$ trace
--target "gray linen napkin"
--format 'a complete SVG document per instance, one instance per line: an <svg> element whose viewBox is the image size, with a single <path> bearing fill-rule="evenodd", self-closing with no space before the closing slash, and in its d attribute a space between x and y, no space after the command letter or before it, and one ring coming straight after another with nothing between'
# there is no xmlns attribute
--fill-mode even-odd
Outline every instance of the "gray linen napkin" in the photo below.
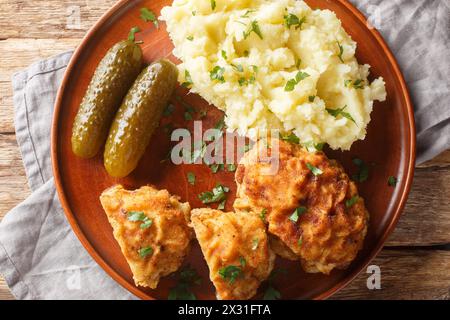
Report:
<svg viewBox="0 0 450 320"><path fill-rule="evenodd" d="M7 214L0 225L0 272L5 278L16 298L21 299L132 299L136 298L117 284L96 264L79 243L66 220L57 198L52 176L50 154L50 124L55 96L71 54L70 52L35 64L25 71L16 74L13 78L16 132L30 187L33 193L27 200ZM395 1L375 0L352 0L357 6L382 33L399 61L408 83L415 107L418 136L418 163L428 160L450 147L450 107L448 75L450 71L450 6L448 1L399 0Z"/></svg>

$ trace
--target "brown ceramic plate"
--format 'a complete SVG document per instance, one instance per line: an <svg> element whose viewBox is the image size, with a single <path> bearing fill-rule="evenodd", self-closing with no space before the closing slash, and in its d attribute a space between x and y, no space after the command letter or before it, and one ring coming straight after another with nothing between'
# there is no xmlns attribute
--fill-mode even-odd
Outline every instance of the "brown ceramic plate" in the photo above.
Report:
<svg viewBox="0 0 450 320"><path fill-rule="evenodd" d="M139 9L144 6L158 13L162 7L172 2L165 0L132 1L122 0L110 9L89 32L75 53L67 69L56 103L52 132L52 154L54 175L59 197L68 219L79 239L95 260L119 283L141 299L167 299L169 289L174 285L175 280L171 275L162 280L156 291L134 286L131 272L112 234L112 230L99 202L99 196L103 190L118 182L129 188L138 188L149 183L181 196L183 201L189 201L193 207L202 207L197 194L213 188L218 181L230 187L232 191L227 205L230 210L234 199L235 186L233 173L220 173L214 176L207 166L176 166L161 161L167 156L170 146L168 137L163 128L170 121L174 127L193 127L183 119L183 107L175 98L176 111L172 119L163 119L160 129L154 136L150 146L136 171L125 179L113 179L106 174L101 155L93 159L83 160L73 156L70 142L72 123L95 68L108 49L115 43L126 37L131 27L139 25L144 32L137 35L137 40L144 40L143 48L146 62L163 57L171 57L172 46L163 23L159 30L139 19ZM351 161L356 156L370 164L370 179L359 186L372 217L364 248L346 271L334 271L331 275L309 274L302 272L299 264L278 259L277 265L287 268L289 277L278 277L276 284L285 299L325 299L350 282L374 257L380 250L399 218L406 201L413 177L415 157L415 132L413 112L406 85L394 57L377 31L368 28L364 16L345 0L311 0L306 2L314 8L332 9L342 21L346 30L358 44L357 56L360 63L371 64L372 77L384 76L388 97L385 103L376 103L366 140L355 143L351 151L343 153L326 150L328 155L341 161L350 175L357 170ZM196 268L204 280L194 291L199 299L214 299L214 289L208 278L208 269L197 244L194 240L194 247L186 262ZM188 95L184 89L178 88L176 94L199 110L210 110L203 127L211 127L223 115L196 95ZM197 185L191 186L187 183L186 174L189 170L197 175ZM397 176L399 181L396 188L388 187L388 176Z"/></svg>

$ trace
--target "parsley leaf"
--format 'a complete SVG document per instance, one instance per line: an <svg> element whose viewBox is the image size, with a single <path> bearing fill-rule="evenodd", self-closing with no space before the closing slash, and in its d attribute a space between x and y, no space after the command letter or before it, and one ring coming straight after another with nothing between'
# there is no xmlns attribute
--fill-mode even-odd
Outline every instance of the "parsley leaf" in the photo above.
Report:
<svg viewBox="0 0 450 320"><path fill-rule="evenodd" d="M222 57L226 60L228 59L226 51L222 50L221 53Z"/></svg>
<svg viewBox="0 0 450 320"><path fill-rule="evenodd" d="M320 169L316 167L309 163L306 164L306 165L311 172L312 172L314 176L318 176L323 174L323 171Z"/></svg>
<svg viewBox="0 0 450 320"><path fill-rule="evenodd" d="M296 26L296 29L300 29L302 25L302 24L306 22L306 17L304 17L301 19L299 19L295 14L291 14L291 13L289 14L284 16L285 23L289 30L292 26Z"/></svg>
<svg viewBox="0 0 450 320"><path fill-rule="evenodd" d="M224 210L226 205L226 200L224 200L221 202L220 203L217 208L219 210Z"/></svg>
<svg viewBox="0 0 450 320"><path fill-rule="evenodd" d="M363 80L361 79L359 79L354 81L352 80L345 80L344 83L345 87L352 87L356 89L364 89L364 84L365 84Z"/></svg>
<svg viewBox="0 0 450 320"><path fill-rule="evenodd" d="M187 37L187 40L192 41L194 40L194 37L191 35Z"/></svg>
<svg viewBox="0 0 450 320"><path fill-rule="evenodd" d="M335 109L331 109L327 108L326 111L331 115L336 118L339 116L346 118L356 124L356 123L353 117L348 113L344 111L347 107L347 105L342 108Z"/></svg>
<svg viewBox="0 0 450 320"><path fill-rule="evenodd" d="M223 186L219 184L211 191L208 191L204 192L199 195L199 199L205 204L215 203L217 202L221 202L226 199L226 192L227 194L229 192L229 188Z"/></svg>
<svg viewBox="0 0 450 320"><path fill-rule="evenodd" d="M265 223L266 221L267 209L264 208L261 212L260 215L261 220Z"/></svg>
<svg viewBox="0 0 450 320"><path fill-rule="evenodd" d="M182 86L188 88L192 86L193 84L193 82L189 71L187 70L185 70L185 82L182 83Z"/></svg>
<svg viewBox="0 0 450 320"><path fill-rule="evenodd" d="M202 278L197 274L196 270L188 266L179 272L178 278L178 282L176 286L170 289L169 293L168 300L196 300L196 295L190 291L191 287L195 285L200 285Z"/></svg>
<svg viewBox="0 0 450 320"><path fill-rule="evenodd" d="M188 172L187 175L187 179L189 183L189 184L194 185L195 185L196 179L196 177L194 173L190 172Z"/></svg>
<svg viewBox="0 0 450 320"><path fill-rule="evenodd" d="M360 198L358 197L360 196L353 196L351 199L347 200L346 200L345 204L347 208L350 208L358 202Z"/></svg>
<svg viewBox="0 0 450 320"><path fill-rule="evenodd" d="M254 251L258 248L259 244L259 239L256 238L252 240L252 245L251 249Z"/></svg>
<svg viewBox="0 0 450 320"><path fill-rule="evenodd" d="M139 27L136 26L134 27L130 30L128 37L128 40L135 42L135 34L142 31L141 30Z"/></svg>
<svg viewBox="0 0 450 320"><path fill-rule="evenodd" d="M388 179L388 185L392 187L395 187L396 186L398 181L396 177L392 176L391 175Z"/></svg>
<svg viewBox="0 0 450 320"><path fill-rule="evenodd" d="M352 176L353 180L357 182L364 182L368 180L369 174L369 167L365 164L363 160L356 158L354 160L353 158L353 163L359 168L358 172Z"/></svg>
<svg viewBox="0 0 450 320"><path fill-rule="evenodd" d="M302 206L300 207L298 207L290 217L289 220L290 220L295 223L297 223L299 219L300 216L307 211L307 208Z"/></svg>
<svg viewBox="0 0 450 320"><path fill-rule="evenodd" d="M247 263L244 257L240 256L242 257L239 257L240 264L243 268L245 267Z"/></svg>
<svg viewBox="0 0 450 320"><path fill-rule="evenodd" d="M214 129L221 130L223 130L225 127L225 118L223 117L215 124Z"/></svg>
<svg viewBox="0 0 450 320"><path fill-rule="evenodd" d="M224 164L213 164L209 166L211 167L210 168L213 173L216 173L220 171L220 170L224 170Z"/></svg>
<svg viewBox="0 0 450 320"><path fill-rule="evenodd" d="M259 26L258 21L254 20L255 21L252 21L247 30L243 32L244 39L247 39L251 34L253 32L261 39L263 39L263 36Z"/></svg>
<svg viewBox="0 0 450 320"><path fill-rule="evenodd" d="M152 11L147 8L141 8L140 11L141 14L140 17L143 21L147 22L151 22L156 26L154 27L159 28L159 24L156 15Z"/></svg>
<svg viewBox="0 0 450 320"><path fill-rule="evenodd" d="M235 172L237 168L235 164L228 164L227 167L227 171L230 172Z"/></svg>
<svg viewBox="0 0 450 320"><path fill-rule="evenodd" d="M149 247L144 247L138 250L138 252L140 257L143 258L147 257L148 256L153 254L153 248Z"/></svg>
<svg viewBox="0 0 450 320"><path fill-rule="evenodd" d="M294 144L300 144L300 139L293 133L288 134L284 134L284 135L280 133L280 139L287 142Z"/></svg>
<svg viewBox="0 0 450 320"><path fill-rule="evenodd" d="M293 79L288 80L285 87L285 91L289 92L294 90L296 85L300 83L303 80L310 76L309 74L305 72L300 71L295 75L297 76Z"/></svg>
<svg viewBox="0 0 450 320"><path fill-rule="evenodd" d="M264 294L263 300L277 300L281 298L281 293L272 286L268 286Z"/></svg>
<svg viewBox="0 0 450 320"><path fill-rule="evenodd" d="M309 102L313 103L315 100L316 96L309 96L308 101L309 99Z"/></svg>
<svg viewBox="0 0 450 320"><path fill-rule="evenodd" d="M216 9L216 1L214 0L210 0L211 5L211 9L214 10Z"/></svg>
<svg viewBox="0 0 450 320"><path fill-rule="evenodd" d="M337 44L339 48L339 52L338 57L343 64L344 62L343 58L342 56L344 52L344 48L343 47L339 41L337 41Z"/></svg>
<svg viewBox="0 0 450 320"><path fill-rule="evenodd" d="M167 116L165 117L172 115L175 110L175 106L172 104L168 104L163 113L163 116Z"/></svg>
<svg viewBox="0 0 450 320"><path fill-rule="evenodd" d="M217 80L223 83L225 82L224 75L225 69L219 66L215 66L210 72L210 76L211 80Z"/></svg>
<svg viewBox="0 0 450 320"><path fill-rule="evenodd" d="M144 214L146 213L142 212L141 212L132 211L128 212L128 220L132 222L136 222L139 221L143 222L140 226L141 229L146 229L150 227L152 225L153 221Z"/></svg>
<svg viewBox="0 0 450 320"><path fill-rule="evenodd" d="M243 274L243 272L241 268L236 266L231 265L231 266L222 267L218 272L221 278L227 281L228 281L229 284L233 284L236 280L238 278L242 276Z"/></svg>

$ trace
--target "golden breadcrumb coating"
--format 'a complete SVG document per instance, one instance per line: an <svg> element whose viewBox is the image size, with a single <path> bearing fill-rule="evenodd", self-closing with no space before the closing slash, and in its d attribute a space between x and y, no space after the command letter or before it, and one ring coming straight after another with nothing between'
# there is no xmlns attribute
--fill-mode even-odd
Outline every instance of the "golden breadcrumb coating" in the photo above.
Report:
<svg viewBox="0 0 450 320"><path fill-rule="evenodd" d="M234 206L236 210L251 210L259 213L265 209L269 232L275 236L271 241L273 250L283 257L293 260L298 256L305 271L312 273L319 272L329 274L334 268L345 269L355 258L362 246L366 234L369 217L362 198L358 196L357 186L349 178L340 164L333 160L329 160L323 152L311 153L297 145L279 140L279 172L273 175L263 175L262 172L267 172L268 163L259 161L258 154L264 148L272 148L266 144L259 143L242 158L236 172L236 181L238 186L237 197ZM320 170L313 175L314 167Z"/></svg>
<svg viewBox="0 0 450 320"><path fill-rule="evenodd" d="M158 190L148 185L134 191L127 191L119 184L104 191L100 198L102 205L113 228L114 236L118 242L125 257L132 271L135 284L144 287L156 288L161 277L165 276L178 270L189 251L193 233L189 225L190 204L186 203L180 203L178 197L170 195L167 190Z"/></svg>
<svg viewBox="0 0 450 320"><path fill-rule="evenodd" d="M249 299L255 295L261 282L267 279L273 269L275 256L269 246L265 225L258 215L252 212L226 212L210 209L193 209L191 219L193 227L210 271L210 278L215 286L218 299L226 300L239 299Z"/></svg>

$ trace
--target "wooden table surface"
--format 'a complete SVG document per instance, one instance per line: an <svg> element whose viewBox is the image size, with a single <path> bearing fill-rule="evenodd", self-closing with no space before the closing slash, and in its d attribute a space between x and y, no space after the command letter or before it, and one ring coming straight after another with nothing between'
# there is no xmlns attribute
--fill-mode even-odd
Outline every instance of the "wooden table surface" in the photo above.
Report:
<svg viewBox="0 0 450 320"><path fill-rule="evenodd" d="M383 250L372 263L381 267L381 290L368 290L366 283L368 275L364 272L352 283L332 298L339 299L363 298L372 299L450 299L450 151L446 151L440 156L417 169L412 190L404 213L397 227ZM75 48L86 32L107 9L117 1L113 0L43 0L37 1L11 0L0 0L0 220L11 209L26 198L30 193L14 131L14 113L11 82L11 75L38 60ZM0 276L0 299L14 299L4 281Z"/></svg>

